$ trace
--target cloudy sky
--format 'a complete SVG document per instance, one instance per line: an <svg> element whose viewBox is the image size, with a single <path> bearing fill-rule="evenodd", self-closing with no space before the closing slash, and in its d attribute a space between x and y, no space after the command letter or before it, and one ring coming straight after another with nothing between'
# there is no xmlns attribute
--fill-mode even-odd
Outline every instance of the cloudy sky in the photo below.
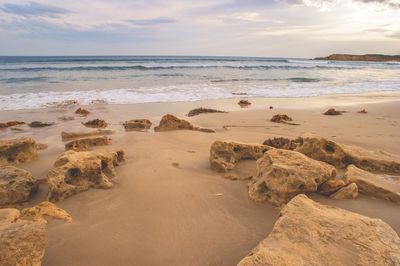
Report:
<svg viewBox="0 0 400 266"><path fill-rule="evenodd" d="M46 0L26 1L20 0L0 0L0 55L228 55L251 56L313 57L336 53L377 53L400 54L400 0L200 0Z"/></svg>

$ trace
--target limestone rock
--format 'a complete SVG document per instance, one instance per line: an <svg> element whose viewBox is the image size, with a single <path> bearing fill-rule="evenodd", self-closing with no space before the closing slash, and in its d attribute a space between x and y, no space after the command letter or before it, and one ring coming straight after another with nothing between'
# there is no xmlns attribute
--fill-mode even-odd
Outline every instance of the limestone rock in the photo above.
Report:
<svg viewBox="0 0 400 266"><path fill-rule="evenodd" d="M85 109L80 107L81 108L78 108L75 112L75 114L83 115L84 116L90 114L90 113L89 111Z"/></svg>
<svg viewBox="0 0 400 266"><path fill-rule="evenodd" d="M391 176L383 175L379 175L368 172L358 168L353 165L349 165L345 174L344 178L351 182L356 184L360 193L368 195L373 197L380 198L394 202L400 205L400 177Z"/></svg>
<svg viewBox="0 0 400 266"><path fill-rule="evenodd" d="M71 150L66 152L58 158L54 165L55 168L48 173L47 182L49 187L48 200L53 202L61 200L78 193L93 188L103 188L105 189L113 187L112 179L115 175L115 166L117 166L119 162L123 160L123 151L105 153L89 152L76 152Z"/></svg>
<svg viewBox="0 0 400 266"><path fill-rule="evenodd" d="M205 113L227 113L227 112L214 109L206 108L204 108L200 107L202 108L197 108L190 111L188 111L190 112L186 115L190 117Z"/></svg>
<svg viewBox="0 0 400 266"><path fill-rule="evenodd" d="M327 265L325 266L346 265L400 265L400 239L394 230L380 219L374 219L342 209L316 203L304 195L298 195L289 202L281 211L280 216L268 237L264 240L246 257L239 262L238 266L268 265L297 266L301 265L314 266Z"/></svg>
<svg viewBox="0 0 400 266"><path fill-rule="evenodd" d="M32 138L26 137L16 138L18 139L4 140L0 140L0 166L9 164L27 162L31 161L37 157L37 149L36 142Z"/></svg>
<svg viewBox="0 0 400 266"><path fill-rule="evenodd" d="M335 108L330 108L332 109L329 109L325 112L322 114L327 115L341 115L347 111L340 111L333 109Z"/></svg>
<svg viewBox="0 0 400 266"><path fill-rule="evenodd" d="M82 151L86 151L90 149L92 147L99 146L103 146L111 144L111 139L105 136L101 136L99 137L92 137L73 140L65 144L65 149L67 150Z"/></svg>
<svg viewBox="0 0 400 266"><path fill-rule="evenodd" d="M76 139L89 137L93 136L106 135L110 135L114 133L114 131L112 130L96 129L98 130L87 132L62 132L61 135L63 141L73 140Z"/></svg>
<svg viewBox="0 0 400 266"><path fill-rule="evenodd" d="M72 218L70 214L64 210L60 208L59 208L54 204L48 201L45 201L35 206L30 208L26 208L21 211L21 215L20 219L29 220L39 220L47 218L52 218L66 221L71 222Z"/></svg>
<svg viewBox="0 0 400 266"><path fill-rule="evenodd" d="M298 152L280 149L269 149L257 162L257 171L253 179L249 184L249 194L251 198L257 201L268 201L276 206L280 206L286 203L291 199L298 194L317 191L319 185L330 179L334 178L336 174L335 168L325 163L314 160Z"/></svg>
<svg viewBox="0 0 400 266"><path fill-rule="evenodd" d="M276 148L291 150L294 150L297 146L296 142L288 138L278 137L276 138L272 138L265 140L263 144L266 145Z"/></svg>
<svg viewBox="0 0 400 266"><path fill-rule="evenodd" d="M10 121L6 122L0 122L0 129L2 128L6 128L15 126L23 124L25 124L25 122L17 121Z"/></svg>
<svg viewBox="0 0 400 266"><path fill-rule="evenodd" d="M39 128L44 127L51 126L55 124L54 122L46 122L34 121L30 123L29 122L28 126L34 128Z"/></svg>
<svg viewBox="0 0 400 266"><path fill-rule="evenodd" d="M90 120L82 123L84 126L92 128L106 128L108 125L104 120L100 119L92 119L94 120Z"/></svg>
<svg viewBox="0 0 400 266"><path fill-rule="evenodd" d="M150 120L146 119L136 119L134 120L130 120L125 122L123 125L126 131L139 131L146 130L150 129L152 124Z"/></svg>
<svg viewBox="0 0 400 266"><path fill-rule="evenodd" d="M204 132L208 133L212 133L215 132L214 130L200 127L192 125L191 123L185 120L180 119L172 115L168 114L163 116L161 120L159 126L154 127L154 131L158 132L176 130L191 130Z"/></svg>
<svg viewBox="0 0 400 266"><path fill-rule="evenodd" d="M269 147L264 145L251 143L243 143L232 141L216 141L211 145L210 152L210 158L209 158L211 169L218 172L227 172L233 169L237 163L241 160L255 160L262 157L263 153L269 149Z"/></svg>
<svg viewBox="0 0 400 266"><path fill-rule="evenodd" d="M35 178L28 171L11 166L5 166L0 168L0 207L15 204L24 202L28 201L33 194L38 190L38 184Z"/></svg>
<svg viewBox="0 0 400 266"><path fill-rule="evenodd" d="M1 225L1 224L15 222L20 216L20 211L14 208L2 208L4 209L0 209L0 227Z"/></svg>
<svg viewBox="0 0 400 266"><path fill-rule="evenodd" d="M358 188L356 184L357 183L350 183L350 184L344 187L343 187L336 192L330 196L330 198L335 199L354 199L358 197Z"/></svg>
<svg viewBox="0 0 400 266"><path fill-rule="evenodd" d="M346 184L344 180L342 179L330 179L323 183L318 187L318 193L324 195L330 195L334 193L342 188L346 186Z"/></svg>

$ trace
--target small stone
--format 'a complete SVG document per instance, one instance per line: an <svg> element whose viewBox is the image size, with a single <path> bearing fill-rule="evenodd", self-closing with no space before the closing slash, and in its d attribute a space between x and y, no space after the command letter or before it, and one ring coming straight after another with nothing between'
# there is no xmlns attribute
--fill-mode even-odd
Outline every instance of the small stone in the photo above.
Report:
<svg viewBox="0 0 400 266"><path fill-rule="evenodd" d="M335 199L354 199L358 197L358 188L356 184L357 183L352 183L348 185L344 187L343 187L336 192L330 196L330 198Z"/></svg>

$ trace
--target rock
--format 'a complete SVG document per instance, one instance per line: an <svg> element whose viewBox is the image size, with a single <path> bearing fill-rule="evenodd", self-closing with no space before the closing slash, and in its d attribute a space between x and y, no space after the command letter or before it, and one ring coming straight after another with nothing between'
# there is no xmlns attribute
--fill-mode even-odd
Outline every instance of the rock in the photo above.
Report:
<svg viewBox="0 0 400 266"><path fill-rule="evenodd" d="M0 209L0 226L5 223L9 223L17 221L17 220L20 216L20 211L14 208L2 208L4 209Z"/></svg>
<svg viewBox="0 0 400 266"><path fill-rule="evenodd" d="M216 141L211 145L210 152L210 156L209 158L211 169L218 172L227 172L233 169L240 160L255 160L262 157L263 153L269 149L269 147L264 145L251 143L243 143L231 141Z"/></svg>
<svg viewBox="0 0 400 266"><path fill-rule="evenodd" d="M356 184L357 183L350 183L350 184L344 187L343 187L336 192L330 196L330 198L335 199L354 199L358 197L358 188Z"/></svg>
<svg viewBox="0 0 400 266"><path fill-rule="evenodd" d="M364 114L367 114L368 112L364 109L361 110L356 113Z"/></svg>
<svg viewBox="0 0 400 266"><path fill-rule="evenodd" d="M114 133L115 132L111 130L107 130L99 129L98 130L87 132L62 132L61 135L63 141L73 140L76 139L89 137L93 136L106 135L110 135Z"/></svg>
<svg viewBox="0 0 400 266"><path fill-rule="evenodd" d="M317 191L319 185L330 179L334 178L336 174L335 168L325 163L314 160L298 152L280 149L269 149L257 162L256 174L253 179L249 184L249 194L252 199L256 201L268 201L276 206L280 206L286 203L298 194Z"/></svg>
<svg viewBox="0 0 400 266"><path fill-rule="evenodd" d="M323 205L315 202L303 195L299 195L294 198L281 210L279 218L275 224L272 231L266 239L259 243L257 247L246 257L239 262L238 266L269 265L295 266L302 265L312 266L329 265L399 265L400 259L400 239L394 230L380 219L374 219L355 213L335 207Z"/></svg>
<svg viewBox="0 0 400 266"><path fill-rule="evenodd" d="M37 143L36 146L37 150L44 150L48 148L48 145L47 144Z"/></svg>
<svg viewBox="0 0 400 266"><path fill-rule="evenodd" d="M222 111L214 109L206 108L197 108L192 110L186 115L190 117L205 113L227 113L226 111Z"/></svg>
<svg viewBox="0 0 400 266"><path fill-rule="evenodd" d="M75 120L75 118L71 116L60 116L62 117L58 117L57 119L64 122L69 121Z"/></svg>
<svg viewBox="0 0 400 266"><path fill-rule="evenodd" d="M172 115L168 114L163 116L159 124L159 126L154 127L154 131L158 132L176 130L191 130L209 133L214 133L215 131L211 129L202 128L197 126L192 125L191 123L185 120L180 119Z"/></svg>
<svg viewBox="0 0 400 266"><path fill-rule="evenodd" d="M325 112L322 114L327 115L341 115L347 111L338 111L333 108L332 108L330 109L329 109Z"/></svg>
<svg viewBox="0 0 400 266"><path fill-rule="evenodd" d="M247 106L252 105L250 104L252 103L247 100L240 100L238 103L239 106L240 104L240 107L249 107Z"/></svg>
<svg viewBox="0 0 400 266"><path fill-rule="evenodd" d="M90 120L86 122L81 123L87 127L94 128L106 128L108 125L104 120L100 119L92 119L94 120Z"/></svg>
<svg viewBox="0 0 400 266"><path fill-rule="evenodd" d="M136 119L134 120L130 120L123 123L123 125L126 131L139 131L146 130L150 129L152 124L150 120L146 119Z"/></svg>
<svg viewBox="0 0 400 266"><path fill-rule="evenodd" d="M269 109L272 110L273 108L273 106L269 106Z"/></svg>
<svg viewBox="0 0 400 266"><path fill-rule="evenodd" d="M382 175L377 175L363 170L358 168L353 165L349 165L345 173L344 178L350 182L356 184L360 193L374 197L380 198L394 202L400 205L400 177L394 177Z"/></svg>
<svg viewBox="0 0 400 266"><path fill-rule="evenodd" d="M393 55L373 54L358 55L346 54L332 54L332 55L325 57L318 57L314 59L317 60L328 60L349 61L370 61L377 62L396 61L400 61L400 55Z"/></svg>
<svg viewBox="0 0 400 266"><path fill-rule="evenodd" d="M273 116L270 120L271 122L280 123L285 123L289 121L292 121L293 119L285 114L277 114Z"/></svg>
<svg viewBox="0 0 400 266"><path fill-rule="evenodd" d="M65 149L67 150L82 151L86 151L90 149L91 147L100 146L110 145L111 143L111 139L105 136L101 136L99 137L95 137L83 138L75 140L73 140L65 144Z"/></svg>
<svg viewBox="0 0 400 266"><path fill-rule="evenodd" d="M37 128L51 126L55 124L54 122L46 122L34 121L28 124L30 126L28 127Z"/></svg>
<svg viewBox="0 0 400 266"><path fill-rule="evenodd" d="M32 221L22 220L19 219L11 222L7 220L4 221L0 220L0 265L5 266L12 266L17 265L26 266L24 265L40 266L45 250L45 220ZM15 208L13 212L18 211Z"/></svg>
<svg viewBox="0 0 400 266"><path fill-rule="evenodd" d="M323 183L319 186L317 192L320 194L328 196L336 192L342 188L346 186L346 184L344 180L342 179L330 179Z"/></svg>
<svg viewBox="0 0 400 266"><path fill-rule="evenodd" d="M47 218L52 218L65 221L72 222L72 218L70 214L64 210L60 208L59 208L54 204L48 201L44 201L39 204L35 206L30 208L26 208L21 211L21 215L20 219L29 220L41 220Z"/></svg>
<svg viewBox="0 0 400 266"><path fill-rule="evenodd" d="M17 121L9 121L7 122L0 122L0 128L4 128L11 127L19 125L25 124L25 122Z"/></svg>
<svg viewBox="0 0 400 266"><path fill-rule="evenodd" d="M123 160L123 151L105 153L89 152L84 152L66 151L54 164L55 168L48 173L47 178L48 188L49 186L48 200L52 202L62 200L70 196L89 189L90 188L101 188L105 189L113 187L111 180L115 175L115 166L117 166L119 162Z"/></svg>
<svg viewBox="0 0 400 266"><path fill-rule="evenodd" d="M75 114L83 115L84 116L90 114L90 113L89 111L85 109L80 107L81 108L78 108L75 112Z"/></svg>
<svg viewBox="0 0 400 266"><path fill-rule="evenodd" d="M18 139L4 140L0 140L0 166L9 164L27 162L34 160L37 156L37 149L36 142L32 138L26 137L16 138Z"/></svg>
<svg viewBox="0 0 400 266"><path fill-rule="evenodd" d="M29 200L33 194L35 194L38 189L38 184L35 178L31 174L30 172L11 166L4 166L0 168L0 207L25 202Z"/></svg>
<svg viewBox="0 0 400 266"><path fill-rule="evenodd" d="M287 138L279 137L275 138L271 138L264 141L263 144L266 145L276 148L291 150L294 150L297 146L296 142Z"/></svg>

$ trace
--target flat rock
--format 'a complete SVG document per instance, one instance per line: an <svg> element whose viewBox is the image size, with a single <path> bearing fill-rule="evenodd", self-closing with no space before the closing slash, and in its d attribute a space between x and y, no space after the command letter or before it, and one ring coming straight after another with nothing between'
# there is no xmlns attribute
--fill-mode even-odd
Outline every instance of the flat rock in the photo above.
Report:
<svg viewBox="0 0 400 266"><path fill-rule="evenodd" d="M93 188L101 188L105 189L113 187L112 178L116 175L115 168L123 158L123 151L102 153L96 152L76 152L71 150L66 152L58 158L58 159L54 164L54 169L49 172L47 176L47 181L49 189L48 196L48 200L53 202L61 200L78 193Z"/></svg>
<svg viewBox="0 0 400 266"><path fill-rule="evenodd" d="M48 218L50 218L72 222L72 218L70 214L64 210L60 208L58 208L55 204L48 201L44 201L39 204L35 206L30 208L26 208L21 211L20 219L29 220L40 220Z"/></svg>
<svg viewBox="0 0 400 266"><path fill-rule="evenodd" d="M107 122L101 119L92 119L94 120L90 120L82 123L84 126L92 128L106 128L108 126Z"/></svg>
<svg viewBox="0 0 400 266"><path fill-rule="evenodd" d="M147 119L137 119L133 120L130 120L123 123L123 125L126 131L142 131L150 129L152 125L151 121Z"/></svg>
<svg viewBox="0 0 400 266"><path fill-rule="evenodd" d="M170 114L168 114L163 116L159 124L159 125L154 128L154 131L159 132L165 131L180 130L191 130L209 133L211 133L215 132L215 131L211 129L203 128L196 126L185 120L181 119L178 118Z"/></svg>
<svg viewBox="0 0 400 266"><path fill-rule="evenodd" d="M335 199L354 199L358 197L358 188L356 184L357 183L351 183L341 188L336 192L330 196L330 198Z"/></svg>
<svg viewBox="0 0 400 266"><path fill-rule="evenodd" d="M6 128L15 126L25 124L25 122L19 121L10 121L6 122L0 122L0 128Z"/></svg>
<svg viewBox="0 0 400 266"><path fill-rule="evenodd" d="M94 136L109 135L114 134L114 131L112 130L97 129L97 130L86 132L62 132L61 135L63 141L67 141L76 139L89 137Z"/></svg>
<svg viewBox="0 0 400 266"><path fill-rule="evenodd" d="M255 160L263 156L263 153L267 151L269 147L264 145L252 143L243 143L232 141L216 141L211 145L210 152L210 156L209 158L211 169L218 172L227 172L233 169L240 160Z"/></svg>
<svg viewBox="0 0 400 266"><path fill-rule="evenodd" d="M83 138L75 140L73 140L65 144L65 149L67 150L82 151L86 151L90 149L92 147L110 145L111 143L111 139L105 136L98 136L100 137L95 137Z"/></svg>
<svg viewBox="0 0 400 266"><path fill-rule="evenodd" d="M354 165L350 165L345 173L344 178L350 183L355 183L357 186L360 193L363 194L378 198L380 198L394 202L400 205L400 176L393 176L374 174L358 168Z"/></svg>
<svg viewBox="0 0 400 266"><path fill-rule="evenodd" d="M0 140L0 166L3 165L20 163L27 162L34 160L37 156L37 147L36 142L32 138L26 137L22 137L17 139L5 140Z"/></svg>
<svg viewBox="0 0 400 266"><path fill-rule="evenodd" d="M29 122L28 126L34 128L38 128L51 126L55 124L54 122L44 122L38 121L34 121L30 123Z"/></svg>
<svg viewBox="0 0 400 266"><path fill-rule="evenodd" d="M336 174L335 168L323 162L314 160L298 152L280 149L269 149L257 162L257 170L255 175L249 184L249 194L252 199L256 201L268 201L276 206L281 206L286 203L298 194L317 191L319 185L330 179L334 178Z"/></svg>
<svg viewBox="0 0 400 266"><path fill-rule="evenodd" d="M197 108L190 110L187 116L191 117L194 116L201 114L208 113L226 113L228 112L224 111L208 108L204 108L200 107L202 108Z"/></svg>
<svg viewBox="0 0 400 266"><path fill-rule="evenodd" d="M328 266L343 265L400 265L400 239L394 230L380 219L373 219L362 215L338 208L324 205L315 202L303 195L299 195L294 198L281 210L280 215L272 231L266 239L259 243L257 247L246 257L239 262L240 266L266 265L299 266L299 265L316 266L324 265Z"/></svg>
<svg viewBox="0 0 400 266"><path fill-rule="evenodd" d="M38 189L38 183L36 179L31 175L31 173L25 170L17 168L13 166L4 166L0 168L0 207L16 204L28 201L31 197Z"/></svg>

